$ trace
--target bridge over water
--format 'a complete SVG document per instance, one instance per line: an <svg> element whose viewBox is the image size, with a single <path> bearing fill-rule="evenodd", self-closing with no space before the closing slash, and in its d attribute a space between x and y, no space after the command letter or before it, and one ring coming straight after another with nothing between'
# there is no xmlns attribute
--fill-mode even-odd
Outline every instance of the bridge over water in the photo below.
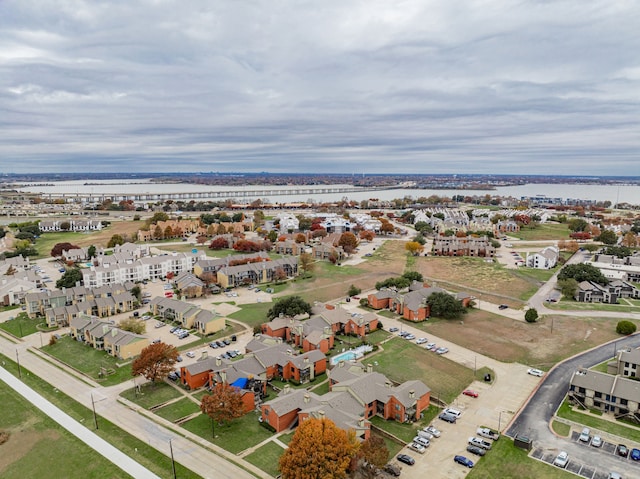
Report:
<svg viewBox="0 0 640 479"><path fill-rule="evenodd" d="M320 187L312 187L302 186L293 188L289 186L285 189L276 187L258 187L250 189L208 190L193 192L169 192L104 193L96 192L84 193L60 192L42 193L40 198L54 200L61 199L69 203L86 203L101 202L109 199L114 202L126 201L143 202L153 202L170 200L191 201L221 200L232 199L248 199L268 198L274 196L308 196L328 194L334 195L339 194L382 191L401 188L401 186L367 187L345 186L334 186L328 185Z"/></svg>

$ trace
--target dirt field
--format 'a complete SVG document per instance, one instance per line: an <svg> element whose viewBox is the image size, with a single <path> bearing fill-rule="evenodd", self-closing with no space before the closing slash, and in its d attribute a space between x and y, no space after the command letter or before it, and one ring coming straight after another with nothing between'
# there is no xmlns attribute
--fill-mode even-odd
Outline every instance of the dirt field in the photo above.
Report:
<svg viewBox="0 0 640 479"><path fill-rule="evenodd" d="M289 287L281 294L286 295L297 294L309 301L329 301L346 295L348 288L352 284L365 291L374 287L375 283L392 276L397 276L405 272L406 256L404 248L404 242L396 241L388 241L374 252L373 256L356 267L345 265L339 268L332 267L327 263L317 262L311 279L299 280L291 283Z"/></svg>
<svg viewBox="0 0 640 479"><path fill-rule="evenodd" d="M43 440L49 441L58 439L59 435L56 431L50 430L41 431L29 430L17 430L12 432L9 440L0 446L0 474L11 464L16 461L27 455L37 443Z"/></svg>
<svg viewBox="0 0 640 479"><path fill-rule="evenodd" d="M73 243L81 247L93 245L106 247L108 242L114 234L118 234L133 241L136 240L137 231L143 226L144 222L140 221L113 221L110 226L99 232L88 235L79 235L77 240Z"/></svg>
<svg viewBox="0 0 640 479"><path fill-rule="evenodd" d="M418 326L426 331L480 353L504 362L517 362L540 367L548 367L567 357L618 337L615 331L616 319L573 318L564 316L546 317L540 323L532 324L512 320L483 311L475 310L465 316L463 322L442 320L422 323Z"/></svg>
<svg viewBox="0 0 640 479"><path fill-rule="evenodd" d="M457 285L459 290L465 290L473 294L477 293L488 294L493 294L501 298L510 298L515 301L520 301L526 296L528 292L537 290L538 284L535 280L528 281L494 263L487 263L480 258L458 257L420 257L416 259L415 269L421 273L429 281L442 281L441 286L448 289L450 285Z"/></svg>

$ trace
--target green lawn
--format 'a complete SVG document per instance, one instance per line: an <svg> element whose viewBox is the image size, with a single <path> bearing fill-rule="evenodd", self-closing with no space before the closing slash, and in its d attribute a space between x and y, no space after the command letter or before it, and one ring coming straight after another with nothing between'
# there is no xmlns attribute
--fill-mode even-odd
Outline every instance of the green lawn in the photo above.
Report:
<svg viewBox="0 0 640 479"><path fill-rule="evenodd" d="M1 476L11 478L22 479L26 477L59 477L72 478L103 477L85 472L92 467L88 462L98 461L94 452L87 451L82 452L80 462L76 464L74 460L75 455L74 451L84 451L80 448L76 448L73 443L60 442L65 447L60 451L51 441L47 441L45 450L38 453L32 460L39 464L27 464L18 471L1 471ZM113 445L139 462L162 478L167 479L173 477L171 473L171 461L169 457L151 447L146 443L127 433L102 417L98 418L100 428L94 432ZM59 407L76 420L85 424L92 424L93 418L92 411L61 392L45 381L22 367L22 381L50 401ZM177 476L183 479L198 479L201 477L179 464L176 464ZM9 358L1 355L5 367L12 375L17 376L17 364ZM55 469L58 457L64 459L63 469L57 475ZM46 467L47 471L40 474L30 472L32 467ZM2 416L15 417L18 421L19 409L11 408L12 414L5 414ZM126 477L117 469L116 473L108 475L107 478ZM25 427L30 422L20 419L20 427ZM43 459L48 457L52 454L51 463ZM7 409L6 403L4 400L0 402ZM86 457L91 457L93 461L87 461ZM26 404L21 398L21 404Z"/></svg>
<svg viewBox="0 0 640 479"><path fill-rule="evenodd" d="M525 241L552 240L569 239L570 230L568 228L567 224L550 223L546 223L533 228L523 227L518 233L510 233L510 236L513 236ZM517 243L513 245L517 248Z"/></svg>
<svg viewBox="0 0 640 479"><path fill-rule="evenodd" d="M611 358L601 363L590 368L591 369L600 372L607 373L608 371L608 366L607 368L608 363L612 361L615 358Z"/></svg>
<svg viewBox="0 0 640 479"><path fill-rule="evenodd" d="M402 382L415 379L423 381L431 390L432 397L442 398L445 402L449 403L474 380L474 375L472 370L450 360L443 356L438 355L426 350L411 342L398 338L394 338L383 345L384 350L369 357L365 361L375 364L374 370L383 374L395 381ZM401 367L401 365L411 365L411 367Z"/></svg>
<svg viewBox="0 0 640 479"><path fill-rule="evenodd" d="M285 434L282 434L278 436L278 440L283 443L288 445L291 441L295 432L296 431Z"/></svg>
<svg viewBox="0 0 640 479"><path fill-rule="evenodd" d="M212 440L212 423L210 418L203 414L183 424L184 428L201 437L222 447L232 453L236 454L267 439L273 435L270 431L260 425L257 412L253 411L244 416L229 423L224 425L215 425L215 440Z"/></svg>
<svg viewBox="0 0 640 479"><path fill-rule="evenodd" d="M279 459L285 450L280 446L273 442L268 442L244 458L246 460L260 469L274 477L279 474Z"/></svg>
<svg viewBox="0 0 640 479"><path fill-rule="evenodd" d="M640 312L640 307L627 304L614 304L592 303L579 302L572 299L567 300L563 298L560 302L554 303L546 303L546 307L550 309L563 310L602 311L625 312Z"/></svg>
<svg viewBox="0 0 640 479"><path fill-rule="evenodd" d="M119 395L133 402L146 409L148 409L173 399L181 396L181 392L165 382L159 382L154 385L150 383L146 383L140 387L140 391L136 392L133 388L124 391Z"/></svg>
<svg viewBox="0 0 640 479"><path fill-rule="evenodd" d="M416 436L417 431L425 427L430 424L440 411L440 409L432 405L423 413L423 418L418 422L411 424L403 423L393 420L386 420L378 416L370 417L370 422L375 426L383 430L408 443Z"/></svg>
<svg viewBox="0 0 640 479"><path fill-rule="evenodd" d="M504 437L500 440L493 443L492 451L478 461L474 456L473 460L476 465L467 475L467 479L486 479L507 478L530 479L570 479L576 476L564 470L528 457L527 452L514 446L510 439Z"/></svg>
<svg viewBox="0 0 640 479"><path fill-rule="evenodd" d="M8 442L1 446L4 455L11 454L6 467L0 467L0 476L5 479L65 477L69 479L131 477L115 465L80 441L42 413L4 383L0 381L0 402L5 410L12 413L0 415L0 429L11 434ZM92 461L87 461L86 457L91 457Z"/></svg>
<svg viewBox="0 0 640 479"><path fill-rule="evenodd" d="M86 344L76 341L69 336L63 336L56 344L43 346L42 350L66 364L82 372L105 386L118 384L126 380L132 380L130 364L119 367L117 366L119 360L107 354L106 352L97 350ZM114 371L114 374L110 374L103 378L100 377L101 368Z"/></svg>
<svg viewBox="0 0 640 479"><path fill-rule="evenodd" d="M37 325L41 323L46 326L42 318L34 319L30 319L26 313L21 312L13 319L0 323L0 328L16 337L24 337L38 332Z"/></svg>
<svg viewBox="0 0 640 479"><path fill-rule="evenodd" d="M227 317L243 322L252 328L268 321L267 317L267 313L272 306L272 303L257 303L253 304L246 304L241 306L241 310L231 314Z"/></svg>
<svg viewBox="0 0 640 479"><path fill-rule="evenodd" d="M192 414L200 411L198 404L196 404L188 398L184 398L180 400L155 410L154 413L163 418L173 422Z"/></svg>
<svg viewBox="0 0 640 479"><path fill-rule="evenodd" d="M552 421L552 428L555 433L559 435L564 437L568 437L571 429L569 425L562 423L558 421Z"/></svg>
<svg viewBox="0 0 640 479"><path fill-rule="evenodd" d="M640 442L640 428L627 425L621 422L613 422L576 411L572 410L568 402L565 400L558 410L557 415L566 419L568 419L583 425L619 436L627 438L632 441L636 442Z"/></svg>

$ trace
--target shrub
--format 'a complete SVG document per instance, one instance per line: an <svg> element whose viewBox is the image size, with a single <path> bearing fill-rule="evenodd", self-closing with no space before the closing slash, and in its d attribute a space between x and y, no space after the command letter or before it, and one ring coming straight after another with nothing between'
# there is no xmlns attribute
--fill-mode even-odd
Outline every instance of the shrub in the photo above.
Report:
<svg viewBox="0 0 640 479"><path fill-rule="evenodd" d="M526 322L531 323L532 323L536 322L539 316L537 311L535 308L531 308L527 310L525 314L525 318Z"/></svg>
<svg viewBox="0 0 640 479"><path fill-rule="evenodd" d="M616 332L619 334L625 335L629 335L635 333L637 328L635 324L633 322L625 320L621 320L623 321L619 321L616 327Z"/></svg>

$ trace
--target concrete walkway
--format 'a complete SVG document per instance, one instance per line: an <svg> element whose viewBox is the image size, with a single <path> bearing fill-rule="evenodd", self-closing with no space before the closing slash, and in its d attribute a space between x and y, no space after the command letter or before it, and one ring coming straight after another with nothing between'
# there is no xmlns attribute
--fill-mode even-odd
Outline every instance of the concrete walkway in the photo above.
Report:
<svg viewBox="0 0 640 479"><path fill-rule="evenodd" d="M49 401L0 366L0 379L61 426L131 476L137 479L160 479L158 476L89 430Z"/></svg>

